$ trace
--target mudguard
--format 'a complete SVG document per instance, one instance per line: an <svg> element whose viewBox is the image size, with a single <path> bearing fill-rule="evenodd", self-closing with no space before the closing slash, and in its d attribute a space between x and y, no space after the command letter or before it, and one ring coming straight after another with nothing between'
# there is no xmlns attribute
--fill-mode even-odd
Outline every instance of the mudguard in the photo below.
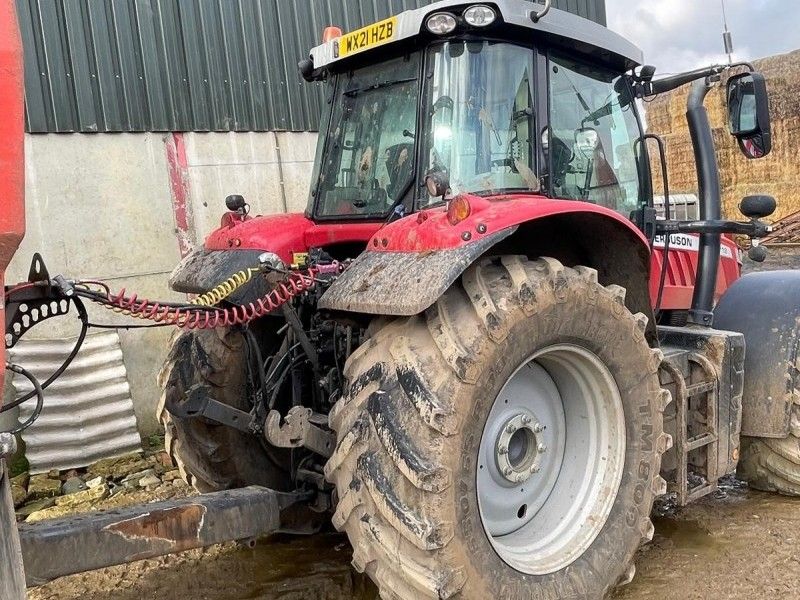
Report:
<svg viewBox="0 0 800 600"><path fill-rule="evenodd" d="M742 435L754 437L783 438L789 434L792 402L800 402L800 366L798 352L800 345L800 271L773 271L750 274L740 279L725 293L715 310L714 328L744 333L746 345L744 392L742 403Z"/></svg>
<svg viewBox="0 0 800 600"><path fill-rule="evenodd" d="M365 252L348 268L322 297L319 304L320 308L379 315L408 316L416 315L429 307L448 289L469 266L487 250L518 230L516 226L488 236L472 244L433 252ZM428 274L436 274L430 278Z"/></svg>
<svg viewBox="0 0 800 600"><path fill-rule="evenodd" d="M239 271L259 266L259 256L264 252L260 250L212 250L198 249L186 256L173 271L169 279L170 288L175 291L184 293L201 294L207 292ZM231 294L229 300L236 304L245 304L265 295L269 290L266 280L262 277L257 277Z"/></svg>
<svg viewBox="0 0 800 600"><path fill-rule="evenodd" d="M443 207L425 210L381 228L370 240L367 251L358 256L348 268L321 298L320 307L325 309L378 315L409 316L425 311L448 289L471 264L491 248L500 244L504 253L540 256L556 250L584 246L587 238L615 231L614 241L624 241L624 253L612 253L603 244L614 243L601 237L589 252L595 256L582 256L574 263L597 268L603 280L627 287L632 296L630 309L652 316L648 289L649 243L630 221L611 209L589 203L519 195L486 198L463 195L469 205L469 217L453 220ZM654 338L655 328L651 319L647 335ZM561 230L553 226L556 221L571 224ZM603 257L605 265L591 261Z"/></svg>

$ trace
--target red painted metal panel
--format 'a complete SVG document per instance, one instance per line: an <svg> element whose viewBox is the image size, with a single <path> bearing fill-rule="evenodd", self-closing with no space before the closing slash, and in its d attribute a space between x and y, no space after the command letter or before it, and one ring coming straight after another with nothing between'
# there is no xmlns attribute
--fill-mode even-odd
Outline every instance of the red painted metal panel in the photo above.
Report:
<svg viewBox="0 0 800 600"><path fill-rule="evenodd" d="M0 322L4 322L3 275L25 232L24 194L24 132L23 99L23 65L21 40L13 0L0 0ZM5 366L5 345L0 343L0 366ZM0 390L3 390L4 369L0 369Z"/></svg>
<svg viewBox="0 0 800 600"><path fill-rule="evenodd" d="M366 243L381 227L380 223L343 223L316 224L301 214L276 214L267 216L260 216L242 221L236 216L222 220L227 223L209 235L205 242L206 250L255 249L273 252L285 262L290 263L294 252L305 252L312 247L318 247L341 243L355 242Z"/></svg>
<svg viewBox="0 0 800 600"><path fill-rule="evenodd" d="M274 215L242 220L235 214L226 215L221 228L211 234L204 244L207 250L256 249L277 253L284 262L291 262L293 252L306 252L309 248L348 242L366 243L370 252L422 252L460 247L477 241L486 236L519 224L556 214L583 213L599 214L623 224L646 246L649 242L632 222L613 210L593 204L563 200L554 200L541 196L499 196L491 199L474 196L467 197L471 208L469 216L454 225L450 222L445 208L428 209L387 225L379 223L315 223L302 214ZM698 259L699 240L697 236L680 234L672 237L666 283L661 308L672 310L688 309L691 305ZM717 288L717 299L740 275L738 250L733 241L724 237ZM657 298L663 254L663 240L657 242L651 257L651 274L649 288L653 305Z"/></svg>
<svg viewBox="0 0 800 600"><path fill-rule="evenodd" d="M463 246L513 226L551 215L574 213L586 213L603 215L624 225L647 246L647 240L632 222L613 210L598 205L568 200L553 200L543 196L516 195L494 197L490 199L474 196L465 196L471 207L470 216L455 225L450 224L445 208L427 210L386 226L370 242L370 251L420 252L439 249L450 249Z"/></svg>
<svg viewBox="0 0 800 600"><path fill-rule="evenodd" d="M684 310L691 307L698 261L699 237L695 235L682 234L677 236L671 236L673 242L670 246L668 258L668 268L661 308L667 310ZM716 301L740 276L741 268L738 248L732 240L723 236L721 252L720 267L718 274L716 292ZM650 291L652 301L655 306L657 298L664 252L663 247L656 247L651 258L651 268Z"/></svg>

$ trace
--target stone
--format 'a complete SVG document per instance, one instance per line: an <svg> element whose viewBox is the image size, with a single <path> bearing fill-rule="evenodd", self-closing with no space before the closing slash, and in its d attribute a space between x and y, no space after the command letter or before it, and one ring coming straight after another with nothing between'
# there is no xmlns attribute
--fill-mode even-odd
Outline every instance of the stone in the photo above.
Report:
<svg viewBox="0 0 800 600"><path fill-rule="evenodd" d="M52 469L48 472L47 477L51 479L60 479L60 474L59 470L55 469Z"/></svg>
<svg viewBox="0 0 800 600"><path fill-rule="evenodd" d="M73 514L76 510L77 506L54 506L32 512L25 520L26 523L33 523L45 520L63 517ZM89 505L79 505L83 510L85 512L92 509Z"/></svg>
<svg viewBox="0 0 800 600"><path fill-rule="evenodd" d="M171 483L174 487L179 489L183 489L188 487L188 484L182 479L176 479Z"/></svg>
<svg viewBox="0 0 800 600"><path fill-rule="evenodd" d="M29 498L28 487L30 479L30 476L28 472L24 472L17 476L10 479L12 498L15 509L19 507Z"/></svg>
<svg viewBox="0 0 800 600"><path fill-rule="evenodd" d="M49 497L51 498L44 498L36 501L30 502L24 505L16 511L17 515L24 518L35 512L49 508L55 505L55 498Z"/></svg>
<svg viewBox="0 0 800 600"><path fill-rule="evenodd" d="M116 458L106 459L99 461L87 468L87 477L91 478L97 476L101 476L106 479L122 479L130 474L144 470L150 467L150 463L139 453L135 453Z"/></svg>
<svg viewBox="0 0 800 600"><path fill-rule="evenodd" d="M163 474L162 481L167 482L172 482L175 480L180 478L180 474L178 470L169 471Z"/></svg>
<svg viewBox="0 0 800 600"><path fill-rule="evenodd" d="M30 474L26 471L16 476L11 478L12 485L16 484L22 487L27 491L30 480Z"/></svg>
<svg viewBox="0 0 800 600"><path fill-rule="evenodd" d="M98 487L105 483L105 479L100 476L95 477L85 481L87 488L93 488Z"/></svg>
<svg viewBox="0 0 800 600"><path fill-rule="evenodd" d="M155 455L157 462L162 466L167 469L171 469L175 466L170 456L167 452L163 451Z"/></svg>
<svg viewBox="0 0 800 600"><path fill-rule="evenodd" d="M76 507L83 504L91 504L99 501L105 498L109 495L110 491L108 486L104 484L100 486L83 490L69 495L56 498L55 504L59 507Z"/></svg>
<svg viewBox="0 0 800 600"><path fill-rule="evenodd" d="M62 495L71 495L82 491L87 489L86 483L80 477L74 476L67 479L62 486Z"/></svg>
<svg viewBox="0 0 800 600"><path fill-rule="evenodd" d="M26 488L22 485L12 479L11 482L11 492L13 504L15 509L23 505L27 499L29 495Z"/></svg>
<svg viewBox="0 0 800 600"><path fill-rule="evenodd" d="M47 475L35 475L30 478L28 489L28 492L33 498L38 499L58 496L61 491L61 481L57 479L52 479Z"/></svg>
<svg viewBox="0 0 800 600"><path fill-rule="evenodd" d="M142 479L149 476L155 476L155 469L150 468L144 470L133 473L126 476L121 480L123 484L129 483L133 483L134 485L138 485L138 482Z"/></svg>
<svg viewBox="0 0 800 600"><path fill-rule="evenodd" d="M161 480L154 474L148 475L140 479L138 482L139 487L148 488L153 488L161 484Z"/></svg>

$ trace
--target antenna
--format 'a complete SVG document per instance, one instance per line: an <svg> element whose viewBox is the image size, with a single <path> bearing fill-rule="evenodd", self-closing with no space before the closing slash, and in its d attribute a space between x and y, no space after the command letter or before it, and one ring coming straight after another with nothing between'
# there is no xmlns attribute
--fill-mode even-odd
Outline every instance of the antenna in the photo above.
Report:
<svg viewBox="0 0 800 600"><path fill-rule="evenodd" d="M721 0L723 20L724 25L723 38L725 52L728 56L729 64L732 65L733 61L732 55L734 51L733 41L731 32L729 31L726 12L725 0Z"/></svg>

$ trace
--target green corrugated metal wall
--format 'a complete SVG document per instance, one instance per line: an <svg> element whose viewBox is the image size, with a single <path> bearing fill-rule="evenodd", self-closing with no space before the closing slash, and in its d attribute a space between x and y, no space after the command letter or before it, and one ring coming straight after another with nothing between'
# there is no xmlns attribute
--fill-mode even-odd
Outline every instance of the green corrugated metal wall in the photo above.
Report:
<svg viewBox="0 0 800 600"><path fill-rule="evenodd" d="M285 130L296 131L315 130L321 109L319 89L298 77L296 64L318 41L324 25L334 23L349 31L405 10L429 4L428 0L16 0L25 53L26 125L29 132L250 131ZM605 0L555 0L554 5L605 24Z"/></svg>

